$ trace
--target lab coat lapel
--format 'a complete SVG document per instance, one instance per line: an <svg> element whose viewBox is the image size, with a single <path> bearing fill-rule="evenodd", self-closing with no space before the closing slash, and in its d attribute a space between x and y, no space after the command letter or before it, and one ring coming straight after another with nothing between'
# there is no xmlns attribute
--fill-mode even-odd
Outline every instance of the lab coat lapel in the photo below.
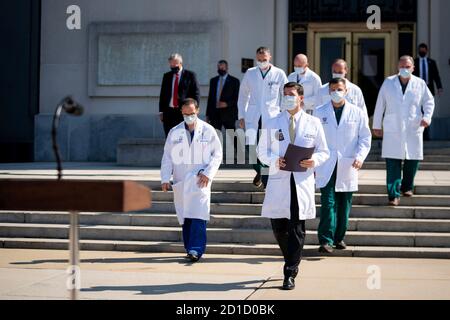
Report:
<svg viewBox="0 0 450 320"><path fill-rule="evenodd" d="M337 129L338 127L338 125L335 113L334 112L334 108L332 104L332 102L329 102L326 108L327 120L328 121L333 125L333 127Z"/></svg>
<svg viewBox="0 0 450 320"><path fill-rule="evenodd" d="M341 118L338 126L339 128L343 126L343 123L345 123L349 116L350 112L350 108L349 108L346 106L344 106L344 108L342 112ZM337 122L336 117L334 117L334 118ZM348 102L347 103L348 105Z"/></svg>
<svg viewBox="0 0 450 320"><path fill-rule="evenodd" d="M280 147L281 145L282 144L286 144L287 147L290 143L289 126L289 124L290 114L286 111L284 111L284 116L279 118L280 128L282 130L283 138L284 136L284 141L280 141ZM286 116L288 120L286 122Z"/></svg>
<svg viewBox="0 0 450 320"><path fill-rule="evenodd" d="M203 128L203 124L198 118L195 130L195 132L193 140L191 144L191 148L193 148L194 144L197 144L200 140L202 136ZM196 150L198 150L197 148Z"/></svg>
<svg viewBox="0 0 450 320"><path fill-rule="evenodd" d="M295 145L299 146L300 145L302 144L302 140L304 136L307 132L307 127L308 123L307 118L305 115L305 113L302 109L300 112L300 117L296 130L296 134Z"/></svg>
<svg viewBox="0 0 450 320"><path fill-rule="evenodd" d="M404 95L403 93L401 83L399 78L396 78L394 82L395 94L396 96L400 96L401 97L401 101L404 101L406 94L408 91L410 87L410 83L409 82L406 90Z"/></svg>

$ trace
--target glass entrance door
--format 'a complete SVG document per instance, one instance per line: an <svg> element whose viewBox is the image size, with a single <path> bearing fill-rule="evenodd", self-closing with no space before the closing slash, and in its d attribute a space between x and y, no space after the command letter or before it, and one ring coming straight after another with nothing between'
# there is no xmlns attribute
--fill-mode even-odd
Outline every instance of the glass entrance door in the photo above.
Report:
<svg viewBox="0 0 450 320"><path fill-rule="evenodd" d="M331 66L335 59L342 58L347 61L349 68L348 79L359 86L363 92L370 117L373 115L374 110L379 90L385 78L391 74L392 52L391 36L390 32L382 33L349 32L315 32L314 41L314 67L316 72L321 76L323 84L329 82L332 76Z"/></svg>
<svg viewBox="0 0 450 320"><path fill-rule="evenodd" d="M332 79L332 72L331 67L334 60L340 58L344 58L350 65L351 61L351 33L347 32L339 33L331 33L326 32L322 33L316 33L315 45L315 60L317 63L316 71L321 77L323 83L326 83Z"/></svg>
<svg viewBox="0 0 450 320"><path fill-rule="evenodd" d="M363 33L353 33L353 81L358 84L363 92L368 110L369 115L373 115L379 90L385 79L390 73L391 58L390 51L390 35L386 33L377 33L373 34Z"/></svg>

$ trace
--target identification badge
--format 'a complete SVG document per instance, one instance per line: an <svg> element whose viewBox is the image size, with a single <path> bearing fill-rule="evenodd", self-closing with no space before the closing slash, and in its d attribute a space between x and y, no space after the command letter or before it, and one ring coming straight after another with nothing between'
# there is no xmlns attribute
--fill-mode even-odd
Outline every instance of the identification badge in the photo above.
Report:
<svg viewBox="0 0 450 320"><path fill-rule="evenodd" d="M286 140L285 139L285 138L281 129L276 133L276 139L281 142L282 141Z"/></svg>

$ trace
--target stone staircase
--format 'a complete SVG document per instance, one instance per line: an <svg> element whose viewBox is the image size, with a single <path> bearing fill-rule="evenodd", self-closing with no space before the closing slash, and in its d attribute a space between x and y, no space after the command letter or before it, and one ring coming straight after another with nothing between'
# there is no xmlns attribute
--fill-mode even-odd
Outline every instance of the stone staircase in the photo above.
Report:
<svg viewBox="0 0 450 320"><path fill-rule="evenodd" d="M359 193L355 194L349 229L346 240L349 247L346 251L336 251L333 256L358 257L435 258L450 258L450 185L420 185L415 189L416 196L412 198L403 198L400 207L395 208L386 206L385 186L377 182L364 182ZM82 213L80 217L81 250L160 252L183 252L180 229L174 212L173 197L172 193L161 193L159 181L144 181L153 191L153 204L152 209L140 212L122 214L100 213ZM260 217L264 193L257 189L248 181L235 181L230 179L214 182L211 207L212 217L208 229L208 254L274 255L279 256L280 252L272 233L269 220ZM10 212L0 211L0 248L15 248L67 249L68 226L69 220L67 213L61 212ZM450 142L426 143L426 159L422 166L422 171L438 167L444 170L450 170ZM305 256L318 256L317 228L319 219L307 222L307 234L305 250ZM374 167L384 168L380 158L379 142L375 141L366 169ZM319 209L320 197L318 193L316 197Z"/></svg>
<svg viewBox="0 0 450 320"><path fill-rule="evenodd" d="M450 258L450 187L417 187L417 196L410 199L402 199L402 206L397 208L385 207L386 199L383 186L363 185L360 193L355 196L347 240L350 249L334 253L339 256L427 258ZM122 214L100 213L82 213L80 220L81 225L80 234L83 250L107 250L165 252L182 252L180 227L177 222L172 201L172 194L156 191L159 183L155 181L146 183L153 188L153 207L150 211ZM264 194L256 189L249 183L220 182L214 185L212 199L212 217L208 231L208 253L227 254L276 255L280 254L271 231L269 221L260 217L260 212ZM68 215L63 212L0 212L0 247L13 248L67 249ZM317 255L317 232L318 219L307 222L306 255L311 256Z"/></svg>

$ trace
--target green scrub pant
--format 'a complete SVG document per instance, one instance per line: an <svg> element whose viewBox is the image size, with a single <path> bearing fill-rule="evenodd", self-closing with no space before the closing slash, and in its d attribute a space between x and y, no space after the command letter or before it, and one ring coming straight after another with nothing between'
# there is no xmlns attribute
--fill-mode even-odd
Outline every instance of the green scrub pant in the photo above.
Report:
<svg viewBox="0 0 450 320"><path fill-rule="evenodd" d="M387 175L387 189L390 202L397 198L400 198L402 192L414 191L414 180L416 175L419 168L419 160L405 160L405 161L394 159L386 159ZM403 164L403 180L402 177L402 162Z"/></svg>
<svg viewBox="0 0 450 320"><path fill-rule="evenodd" d="M318 231L318 236L320 245L328 245L332 246L337 244L344 240L346 232L348 228L350 211L351 211L352 203L353 193L349 192L336 192L335 189L337 172L337 168L336 168L329 182L326 187L321 189L321 208L320 221Z"/></svg>

